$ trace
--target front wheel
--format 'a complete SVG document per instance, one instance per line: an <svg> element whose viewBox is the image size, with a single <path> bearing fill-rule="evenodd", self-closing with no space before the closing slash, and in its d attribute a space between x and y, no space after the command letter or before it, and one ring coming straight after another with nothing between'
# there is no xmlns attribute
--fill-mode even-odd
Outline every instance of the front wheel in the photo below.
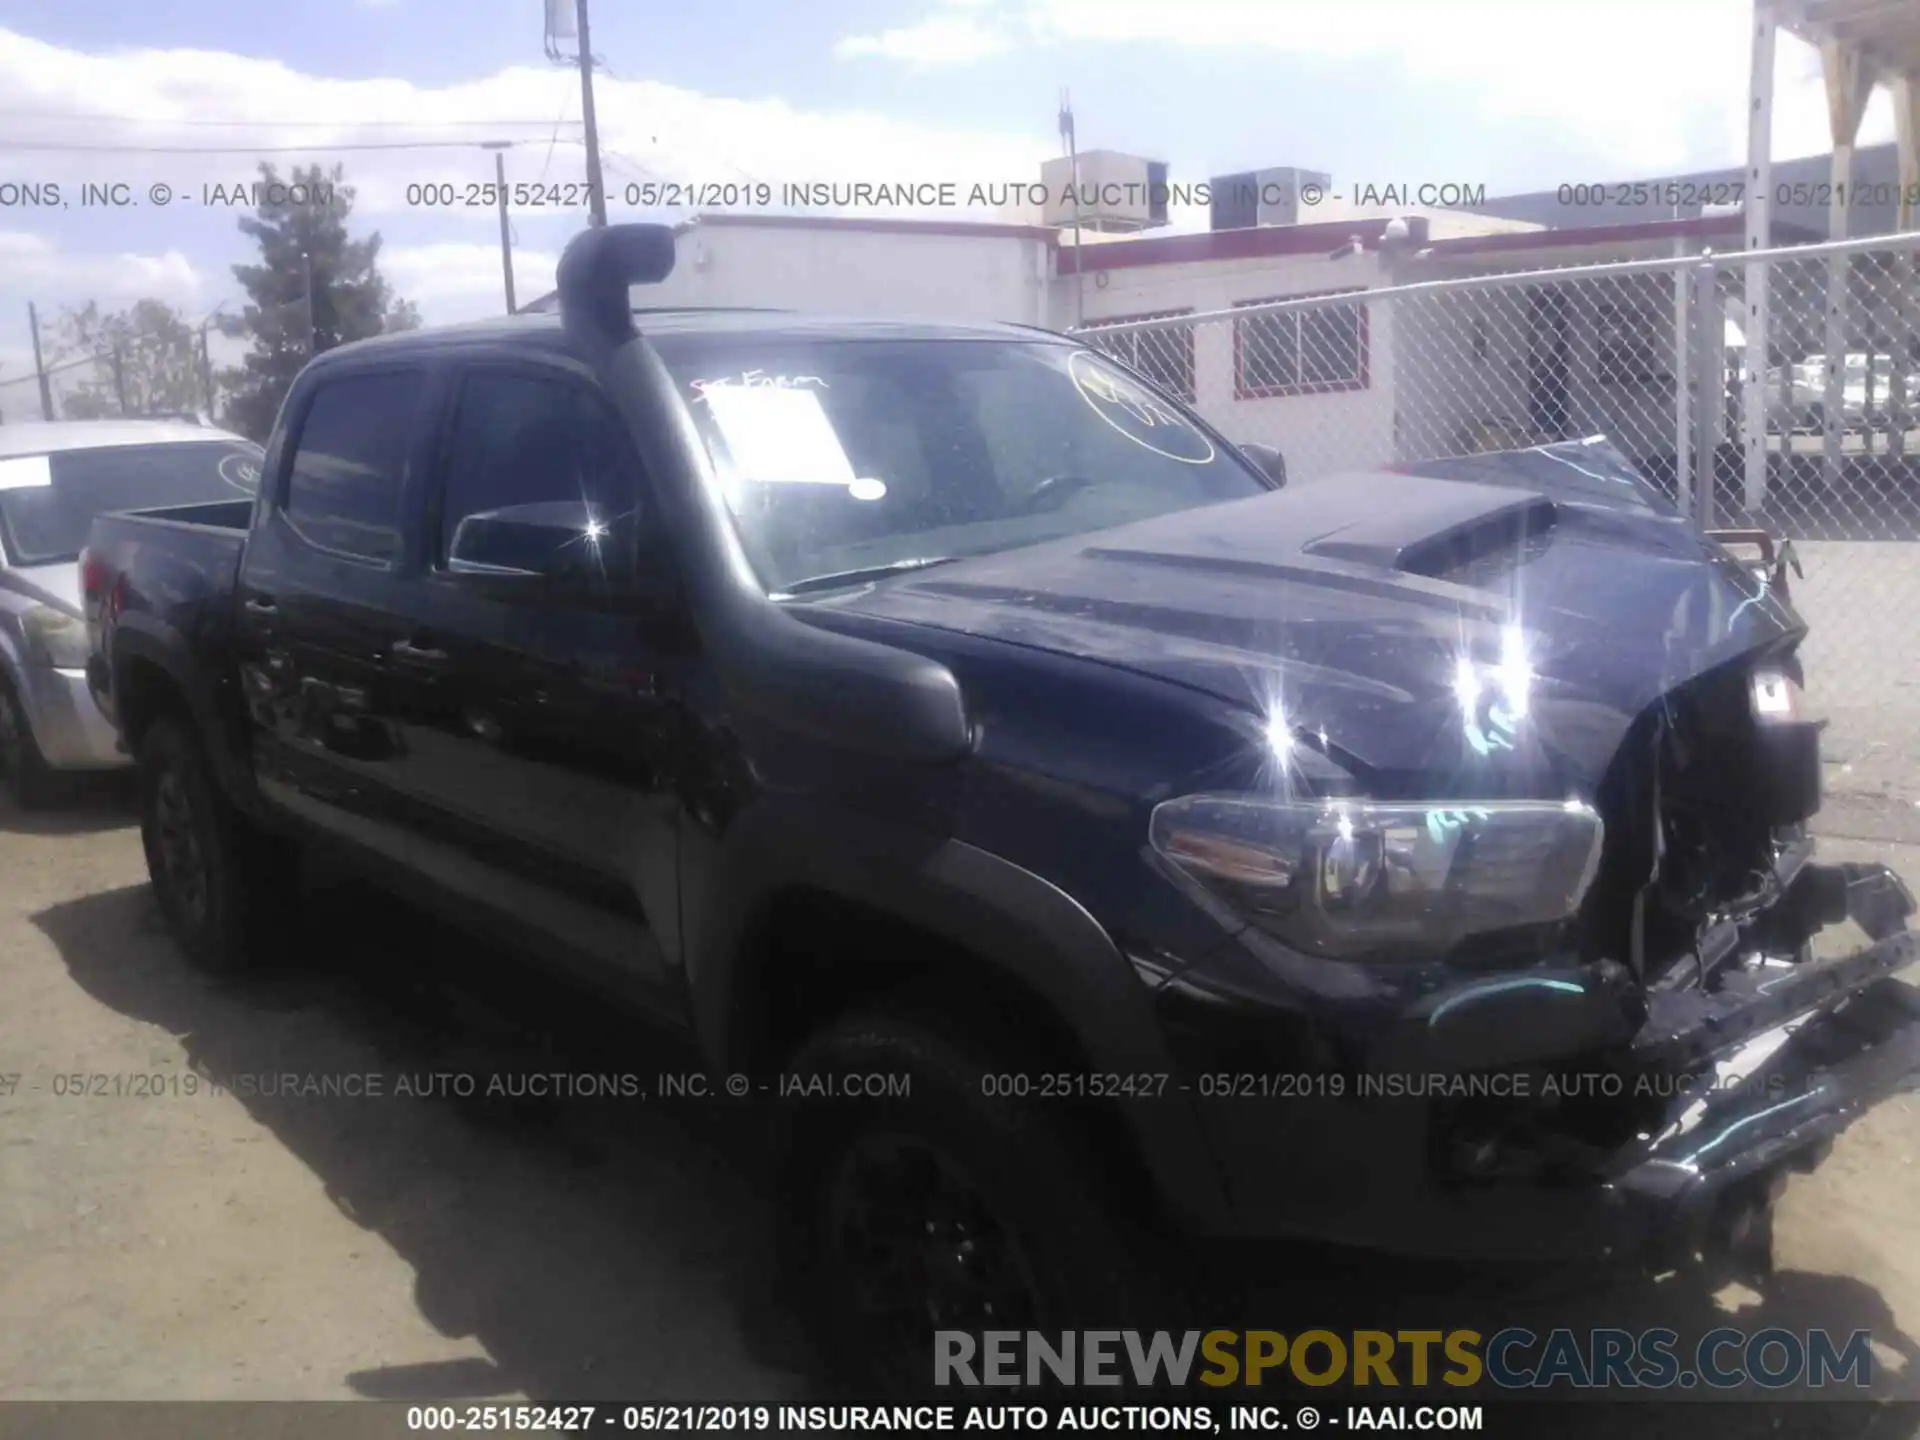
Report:
<svg viewBox="0 0 1920 1440"><path fill-rule="evenodd" d="M1148 1266L1139 1263L1145 1248L1115 1212L1075 1133L1042 1103L991 1094L990 1075L1011 1069L978 1043L914 1013L879 1011L842 1018L815 1036L791 1064L787 1082L802 1096L786 1103L783 1115L782 1192L788 1207L789 1260L805 1283L798 1291L837 1380L893 1394L925 1392L936 1386L936 1332L1042 1331L1159 1324ZM864 1077L869 1093L838 1099L852 1077ZM876 1076L888 1093L870 1093Z"/></svg>
<svg viewBox="0 0 1920 1440"><path fill-rule="evenodd" d="M293 856L282 841L254 831L222 795L195 739L182 722L168 716L155 722L142 737L138 749L142 841L156 898L176 942L194 964L211 973L232 974L258 959L269 938L263 933L268 922L289 915L295 899Z"/></svg>
<svg viewBox="0 0 1920 1440"><path fill-rule="evenodd" d="M34 736L23 705L13 687L5 679L0 679L0 781L15 805L22 810L39 809L54 798L55 774L47 764Z"/></svg>

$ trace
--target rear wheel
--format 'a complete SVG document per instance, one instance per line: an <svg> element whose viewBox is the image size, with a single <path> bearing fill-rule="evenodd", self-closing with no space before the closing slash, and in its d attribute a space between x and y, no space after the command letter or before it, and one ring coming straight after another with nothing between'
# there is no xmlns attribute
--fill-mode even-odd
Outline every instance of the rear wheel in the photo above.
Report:
<svg viewBox="0 0 1920 1440"><path fill-rule="evenodd" d="M1043 1104L996 1095L990 1077L1021 1069L913 1012L875 1011L834 1022L803 1047L784 1083L800 1092L783 1107L782 1193L785 1198L789 1270L830 1367L841 1382L897 1395L925 1391L935 1385L936 1331L1041 1330L1168 1324L1154 1309L1161 1294L1141 1258L1149 1249L1108 1203L1099 1175L1070 1131ZM878 1077L896 1093L847 1096L843 1090L854 1077Z"/></svg>
<svg viewBox="0 0 1920 1440"><path fill-rule="evenodd" d="M47 764L35 739L23 706L10 683L0 678L0 780L15 805L22 809L41 808L55 796L55 774Z"/></svg>
<svg viewBox="0 0 1920 1440"><path fill-rule="evenodd" d="M263 956L268 921L290 915L297 901L295 856L285 842L249 826L219 790L195 739L182 722L168 716L155 722L142 737L138 747L142 838L155 896L177 942L193 963L212 973L235 973Z"/></svg>

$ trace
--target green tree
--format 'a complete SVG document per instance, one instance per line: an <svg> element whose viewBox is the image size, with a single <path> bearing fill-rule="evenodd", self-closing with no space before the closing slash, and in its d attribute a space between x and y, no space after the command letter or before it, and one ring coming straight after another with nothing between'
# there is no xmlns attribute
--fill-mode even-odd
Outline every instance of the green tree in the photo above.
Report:
<svg viewBox="0 0 1920 1440"><path fill-rule="evenodd" d="M73 420L207 409L198 331L179 313L162 301L148 298L123 311L102 312L96 302L65 311L54 327L50 365L92 356L93 364L77 367L82 377L61 399L61 414Z"/></svg>
<svg viewBox="0 0 1920 1440"><path fill-rule="evenodd" d="M377 232L357 241L347 235L355 191L343 182L344 168L296 167L284 182L270 163L261 163L257 213L240 221L240 228L260 246L261 262L233 267L249 299L241 315L221 320L223 333L250 338L251 350L221 378L232 395L224 421L241 432L264 442L291 383L312 354L387 331L418 327L420 315L412 304L394 296L377 263L382 240Z"/></svg>

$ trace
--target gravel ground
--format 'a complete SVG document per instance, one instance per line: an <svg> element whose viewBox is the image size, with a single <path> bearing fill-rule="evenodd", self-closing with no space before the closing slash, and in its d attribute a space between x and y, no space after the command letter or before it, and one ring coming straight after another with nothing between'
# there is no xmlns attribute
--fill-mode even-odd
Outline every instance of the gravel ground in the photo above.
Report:
<svg viewBox="0 0 1920 1440"><path fill-rule="evenodd" d="M198 977L177 959L148 896L136 832L110 794L40 818L0 809L0 1072L21 1078L0 1101L0 1398L381 1398L401 1401L602 1396L780 1401L807 1395L805 1348L766 1285L766 1202L724 1105L613 1102L491 1108L392 1093L400 1075L429 1090L435 1073L504 1069L658 1073L686 1068L689 1056L592 1005L564 995L530 1005L507 962L388 903L323 880L302 942L264 975L224 986ZM1497 1277L1433 1276L1383 1262L1300 1272L1261 1299L1259 1324L1460 1325L1497 1311L1503 1324L1870 1328L1881 1395L1920 1396L1920 1235L1910 1223L1920 1109L1908 1098L1872 1113L1783 1201L1771 1280L1710 1291L1688 1275L1644 1283L1562 1275L1516 1288ZM242 1094L249 1075L383 1075L383 1099ZM150 1075L162 1093L148 1096L61 1094L63 1075ZM1920 871L1920 850L1844 841L1832 850ZM1731 1407L1706 1407L1688 1434L1714 1436Z"/></svg>

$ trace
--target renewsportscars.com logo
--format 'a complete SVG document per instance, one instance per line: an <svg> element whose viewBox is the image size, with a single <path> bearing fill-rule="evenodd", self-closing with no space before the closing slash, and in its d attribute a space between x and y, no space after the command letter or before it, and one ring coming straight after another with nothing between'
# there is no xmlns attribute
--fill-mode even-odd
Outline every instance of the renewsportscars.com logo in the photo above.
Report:
<svg viewBox="0 0 1920 1440"><path fill-rule="evenodd" d="M1839 1341L1825 1330L1715 1328L1689 1343L1671 1329L1555 1329L1542 1334L1515 1326L1486 1336L1469 1329L1334 1332L1323 1328L1290 1334L1272 1330L1020 1332L935 1332L933 1382L940 1387L1161 1386L1259 1387L1262 1383L1420 1388L1435 1383L1464 1389L1486 1383L1505 1389L1726 1389L1752 1384L1765 1388L1870 1388L1873 1363L1869 1331L1855 1330Z"/></svg>

